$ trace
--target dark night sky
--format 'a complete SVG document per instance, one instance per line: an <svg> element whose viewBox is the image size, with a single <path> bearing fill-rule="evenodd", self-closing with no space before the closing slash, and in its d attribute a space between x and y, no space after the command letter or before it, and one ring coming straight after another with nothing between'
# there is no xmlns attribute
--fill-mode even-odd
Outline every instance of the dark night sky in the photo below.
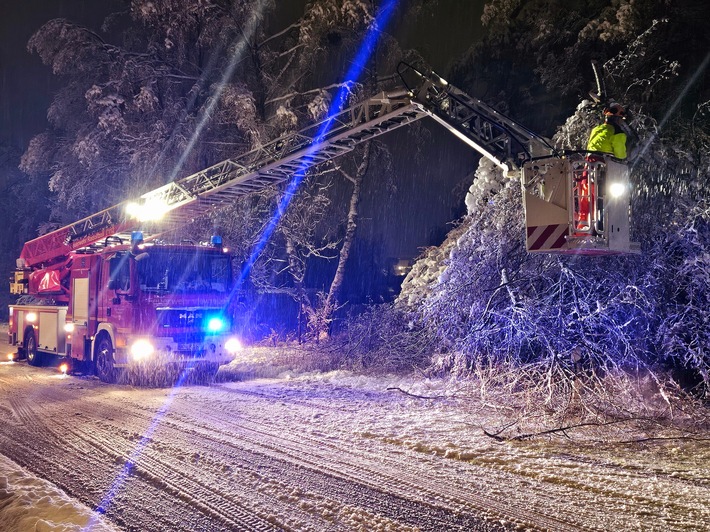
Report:
<svg viewBox="0 0 710 532"><path fill-rule="evenodd" d="M0 0L0 139L8 141L23 151L32 136L44 129L46 122L46 112L57 83L49 67L43 65L37 56L27 51L27 43L33 33L45 22L54 18L67 18L93 28L99 28L104 17L108 13L123 7L121 0L24 0L20 1Z"/></svg>
<svg viewBox="0 0 710 532"><path fill-rule="evenodd" d="M32 34L45 22L54 18L62 17L98 30L104 17L109 13L126 8L122 0L0 0L0 139L9 141L23 150L33 135L43 130L46 123L46 111L57 83L49 68L43 65L37 56L27 51L27 43ZM431 63L438 72L445 72L453 59L465 50L479 29L483 1L439 0L436 13L420 20L415 24L394 29L403 45L417 48Z"/></svg>

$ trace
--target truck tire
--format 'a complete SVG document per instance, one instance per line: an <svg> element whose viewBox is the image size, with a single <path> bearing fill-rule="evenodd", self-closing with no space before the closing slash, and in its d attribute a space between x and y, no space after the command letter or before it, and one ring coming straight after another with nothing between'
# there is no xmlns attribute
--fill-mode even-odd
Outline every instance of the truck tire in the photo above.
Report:
<svg viewBox="0 0 710 532"><path fill-rule="evenodd" d="M25 334L24 339L24 350L27 362L30 366L41 366L43 362L43 355L37 351L37 343L35 334L33 329L29 329Z"/></svg>
<svg viewBox="0 0 710 532"><path fill-rule="evenodd" d="M100 333L96 341L94 355L94 364L95 372L101 381L108 383L113 383L116 379L116 371L114 367L114 350L110 336L105 333Z"/></svg>

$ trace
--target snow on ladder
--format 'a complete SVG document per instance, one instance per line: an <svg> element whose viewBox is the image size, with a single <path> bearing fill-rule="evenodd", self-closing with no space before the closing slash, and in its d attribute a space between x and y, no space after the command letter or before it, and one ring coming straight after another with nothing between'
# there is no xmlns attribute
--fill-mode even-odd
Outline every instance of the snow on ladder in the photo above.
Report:
<svg viewBox="0 0 710 532"><path fill-rule="evenodd" d="M131 230L143 228L147 240L157 237L163 232L188 224L212 210L233 202L235 198L289 180L297 173L304 172L311 166L334 158L350 151L359 144L428 116L421 104L412 101L408 92L401 90L384 92L290 135L276 139L251 151L221 162L194 174L167 184L144 194L136 201L126 201L26 243L22 251L19 267L24 268L39 264L50 264L65 258L70 251L87 248L111 236L127 237ZM163 218L145 218L135 210L152 215L160 214ZM322 124L326 121L332 123L326 133L321 135ZM129 207L136 207L133 215L127 212Z"/></svg>

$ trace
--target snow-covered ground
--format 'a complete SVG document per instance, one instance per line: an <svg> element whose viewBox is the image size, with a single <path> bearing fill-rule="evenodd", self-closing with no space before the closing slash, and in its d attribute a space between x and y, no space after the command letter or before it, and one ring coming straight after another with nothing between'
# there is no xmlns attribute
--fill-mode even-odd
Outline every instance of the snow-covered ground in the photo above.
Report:
<svg viewBox="0 0 710 532"><path fill-rule="evenodd" d="M34 507L48 509L38 530L73 530L89 516L77 501L92 509L102 506L106 519L121 529L142 530L489 530L512 529L557 530L707 530L710 519L710 446L707 441L674 440L602 445L588 438L546 439L500 443L482 433L497 422L466 396L463 383L396 377L364 377L345 372L260 378L251 371L252 380L170 389L141 389L100 383L95 378L59 377L54 369L7 363L0 365L0 411L4 419L0 437L0 453L68 493L74 501L19 470L13 462L0 461L8 495L0 497L0 529L36 529L11 526L23 508L20 498L34 496Z"/></svg>
<svg viewBox="0 0 710 532"><path fill-rule="evenodd" d="M0 454L0 531L40 531L67 532L83 530L91 522L93 532L118 530L101 518L97 519L92 510L72 498L49 482L37 477L4 456Z"/></svg>

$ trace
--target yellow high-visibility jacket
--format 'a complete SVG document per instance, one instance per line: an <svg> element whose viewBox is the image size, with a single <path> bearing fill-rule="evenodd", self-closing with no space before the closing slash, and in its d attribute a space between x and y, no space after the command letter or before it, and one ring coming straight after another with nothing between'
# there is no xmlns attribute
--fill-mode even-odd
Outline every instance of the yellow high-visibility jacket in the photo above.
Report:
<svg viewBox="0 0 710 532"><path fill-rule="evenodd" d="M624 159L627 157L626 144L627 137L625 133L621 132L617 133L613 125L605 123L594 128L591 132L587 147L587 151L594 151L608 153L619 159Z"/></svg>

